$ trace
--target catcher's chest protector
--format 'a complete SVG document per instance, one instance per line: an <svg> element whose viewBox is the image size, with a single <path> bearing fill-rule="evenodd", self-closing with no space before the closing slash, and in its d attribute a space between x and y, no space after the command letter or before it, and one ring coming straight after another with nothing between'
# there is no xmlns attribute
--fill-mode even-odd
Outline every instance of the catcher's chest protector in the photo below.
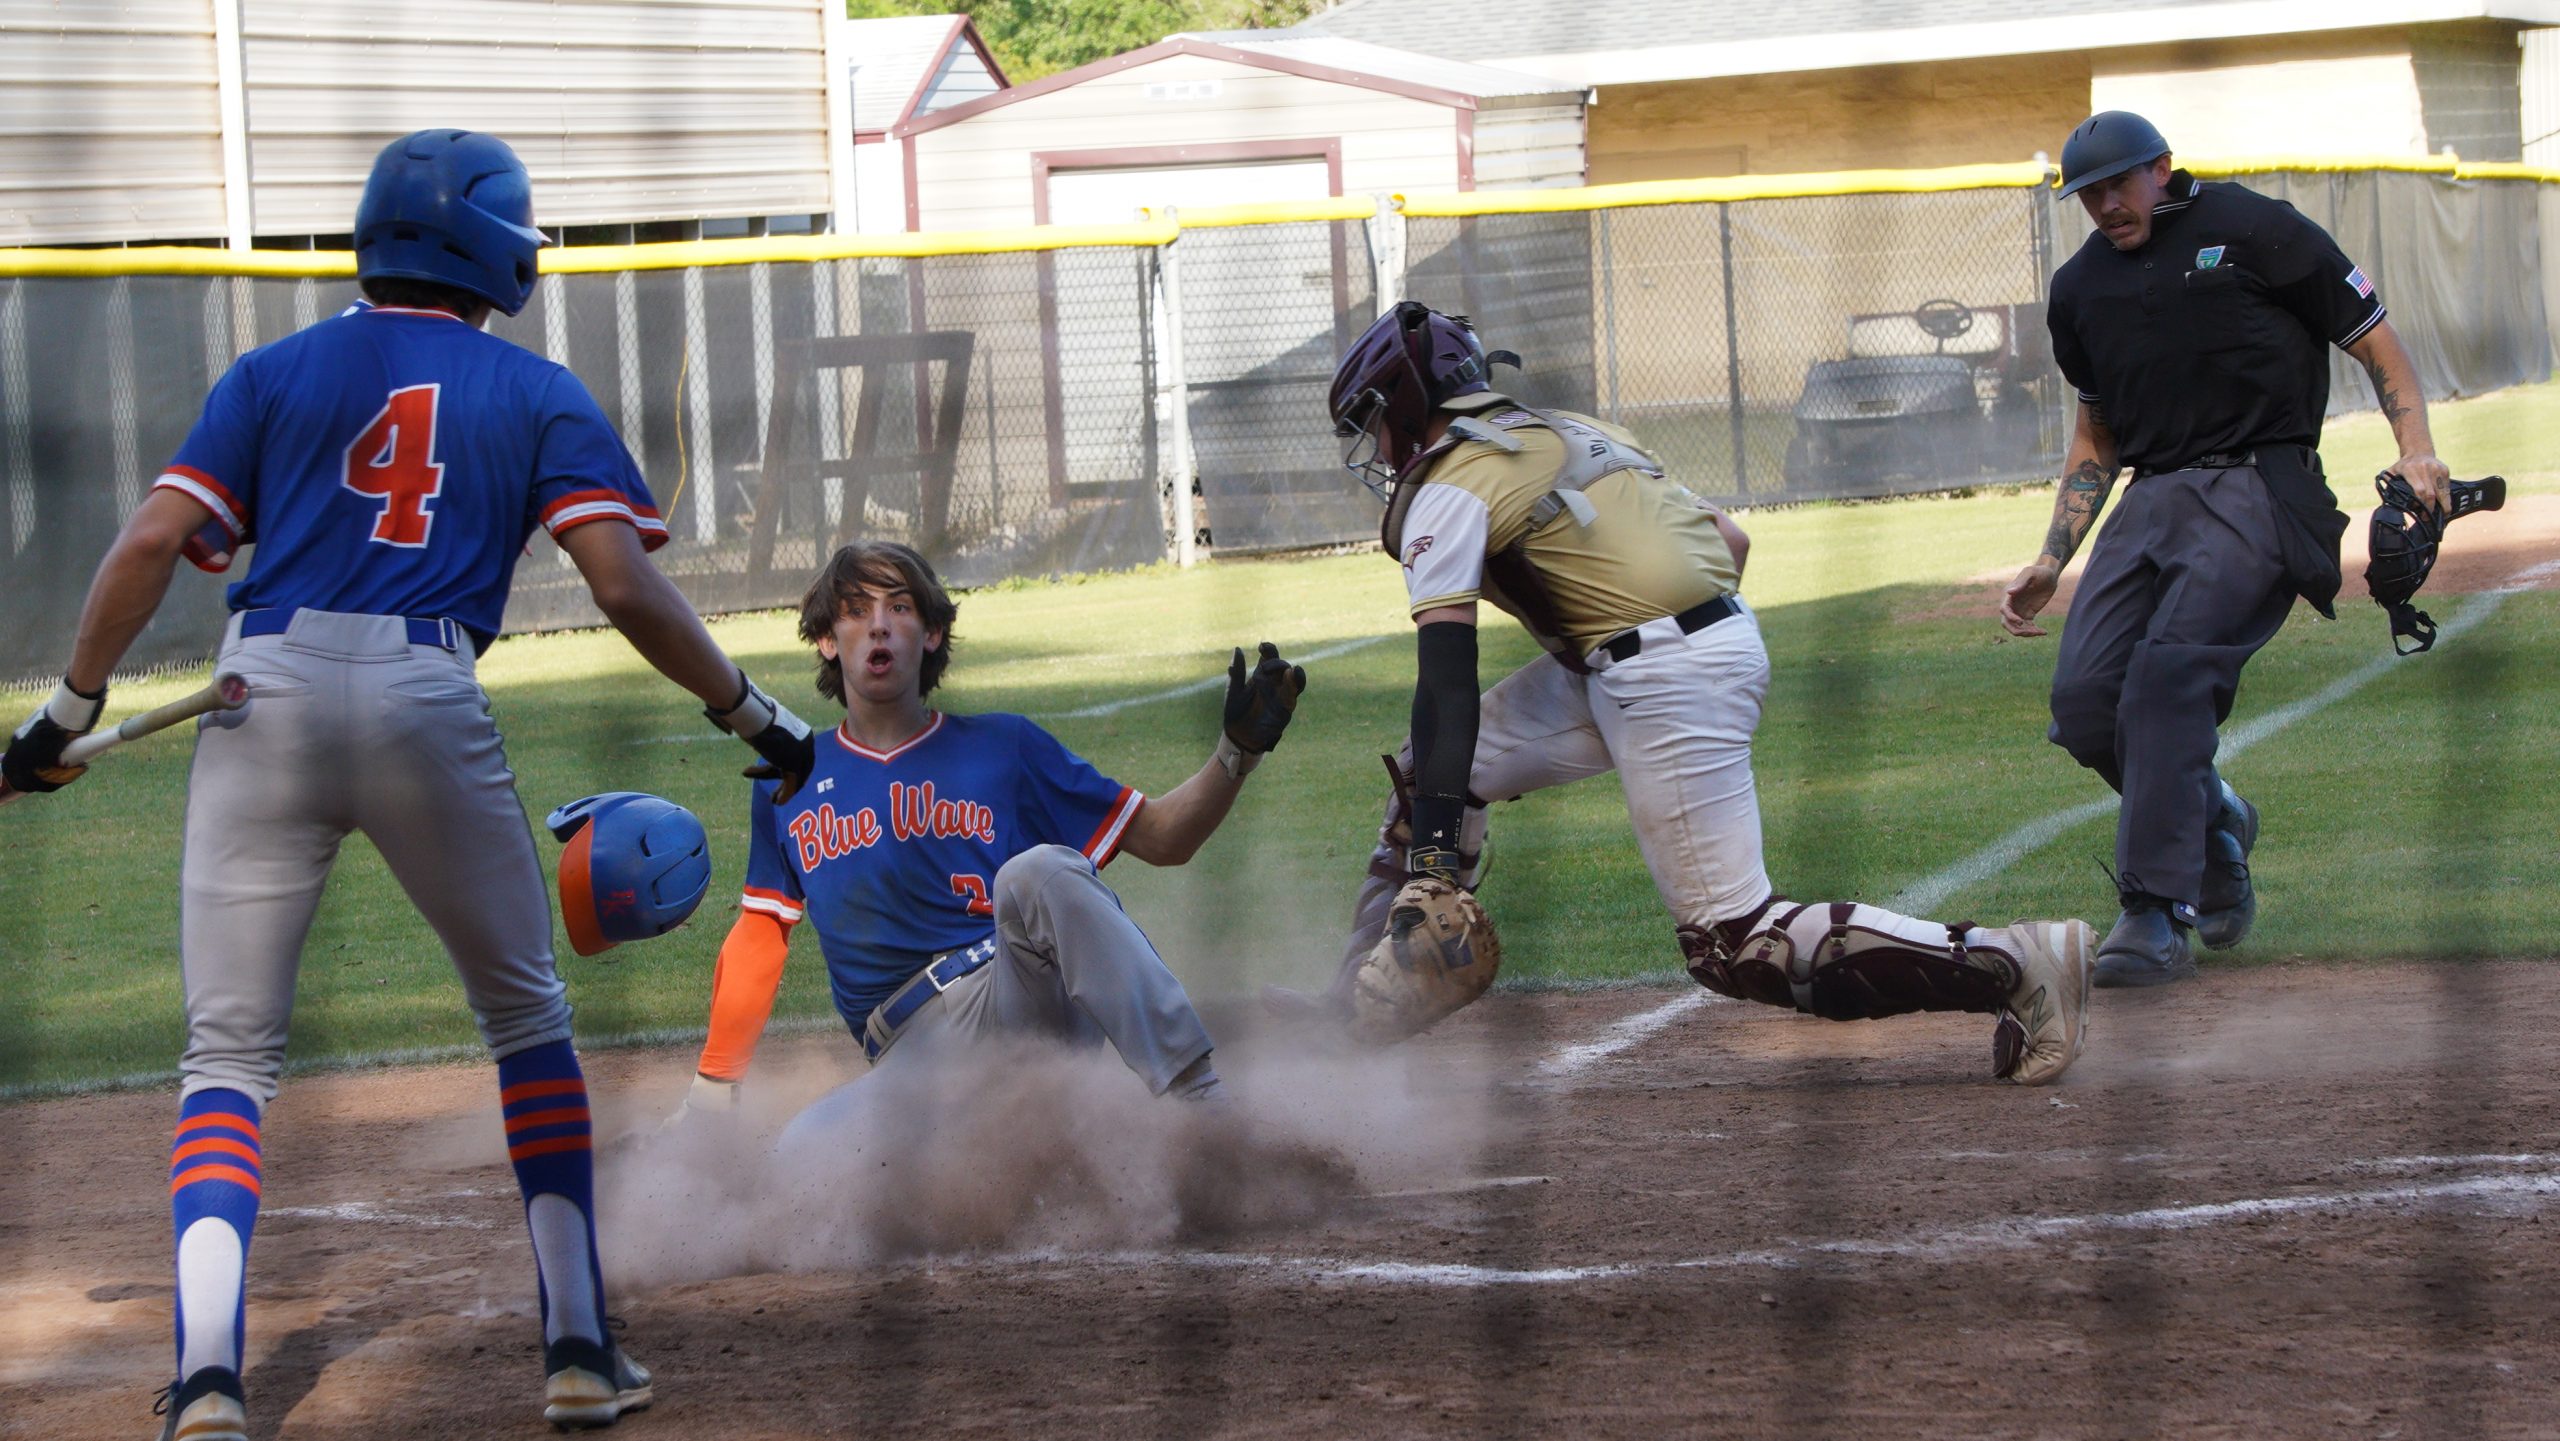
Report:
<svg viewBox="0 0 2560 1441"><path fill-rule="evenodd" d="M1524 448L1512 432L1531 429L1552 430L1563 442L1565 454L1548 492L1532 506L1528 528L1512 544L1487 556L1486 576L1516 608L1516 613L1540 644L1576 674L1588 671L1581 655L1566 641L1551 590L1527 555L1527 540L1569 514L1577 525L1590 526L1598 515L1582 492L1604 477L1630 470L1660 481L1665 473L1652 458L1597 427L1564 414L1512 403L1504 407L1453 419L1442 440L1414 460L1415 479L1398 485L1385 515L1380 539L1388 556L1401 557L1404 522L1412 500L1438 458L1465 442L1481 442L1513 454Z"/></svg>

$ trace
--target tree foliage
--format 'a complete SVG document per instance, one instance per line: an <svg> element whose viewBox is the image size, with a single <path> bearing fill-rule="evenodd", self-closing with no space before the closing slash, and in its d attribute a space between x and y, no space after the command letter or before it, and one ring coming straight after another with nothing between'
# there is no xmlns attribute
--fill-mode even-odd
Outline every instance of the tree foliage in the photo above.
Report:
<svg viewBox="0 0 2560 1441"><path fill-rule="evenodd" d="M963 0L846 0L852 18L968 13L1010 80L1019 83L1148 45L1180 31L1286 27L1325 7L1327 0Z"/></svg>

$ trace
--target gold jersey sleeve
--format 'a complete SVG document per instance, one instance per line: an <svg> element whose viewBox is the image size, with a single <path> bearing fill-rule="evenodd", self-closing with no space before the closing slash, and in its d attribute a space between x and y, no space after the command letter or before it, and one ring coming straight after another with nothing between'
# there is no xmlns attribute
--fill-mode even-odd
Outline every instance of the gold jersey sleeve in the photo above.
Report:
<svg viewBox="0 0 2560 1441"><path fill-rule="evenodd" d="M1583 491L1595 516L1587 526L1568 512L1532 532L1533 512L1550 492L1564 460L1565 437L1543 427L1524 427L1507 433L1522 444L1516 452L1483 442L1464 443L1431 466L1424 483L1455 485L1482 499L1491 514L1486 547L1490 556L1521 542L1530 565L1544 578L1569 645L1585 653L1619 632L1740 589L1738 571L1707 501L1676 481L1626 469L1604 476ZM1516 617L1524 613L1487 575L1483 597ZM1641 446L1631 433L1577 413L1567 413L1629 445Z"/></svg>

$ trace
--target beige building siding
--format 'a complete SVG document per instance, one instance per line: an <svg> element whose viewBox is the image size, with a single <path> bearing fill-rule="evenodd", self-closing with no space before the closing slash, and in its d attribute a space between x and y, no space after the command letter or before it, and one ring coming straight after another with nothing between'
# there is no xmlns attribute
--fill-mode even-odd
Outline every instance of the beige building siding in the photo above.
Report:
<svg viewBox="0 0 2560 1441"><path fill-rule="evenodd" d="M1344 193L1357 195L1378 189L1454 188L1457 182L1455 109L1369 89L1255 68L1204 55L1174 55L1028 98L914 136L921 229L999 228L1033 223L1033 191L1028 156L1033 153L1303 141L1313 150L1332 138L1341 142Z"/></svg>
<svg viewBox="0 0 2560 1441"><path fill-rule="evenodd" d="M1478 189L1553 188L1586 184L1583 107L1575 103L1479 109L1474 120L1474 182Z"/></svg>
<svg viewBox="0 0 2560 1441"><path fill-rule="evenodd" d="M346 229L372 158L385 142L412 129L443 125L489 130L509 140L533 172L539 222L545 226L828 211L830 207L821 10L809 0L447 0L432 6L387 7L353 0L242 0L256 229L261 234L323 234Z"/></svg>
<svg viewBox="0 0 2560 1441"><path fill-rule="evenodd" d="M2520 79L2521 71L2520 26L2504 22L2474 21L2414 28L2411 37L2412 60L2429 146L2439 151L2448 146L2465 159L2511 161L2521 159Z"/></svg>
<svg viewBox="0 0 2560 1441"><path fill-rule="evenodd" d="M2086 56L2064 54L1957 61L1604 87L1590 111L1588 147L1591 184L1709 175L1919 167L2026 159L2039 151L2056 154L2069 129L2089 113L2090 71Z"/></svg>
<svg viewBox="0 0 2560 1441"><path fill-rule="evenodd" d="M2155 121L2179 153L2201 156L2426 154L2426 128L2405 30L2345 32L2128 49L2098 54L2091 84L2092 109L2132 109Z"/></svg>
<svg viewBox="0 0 2560 1441"><path fill-rule="evenodd" d="M0 0L0 247L139 238L219 238L224 232L223 163L213 15L208 0Z"/></svg>

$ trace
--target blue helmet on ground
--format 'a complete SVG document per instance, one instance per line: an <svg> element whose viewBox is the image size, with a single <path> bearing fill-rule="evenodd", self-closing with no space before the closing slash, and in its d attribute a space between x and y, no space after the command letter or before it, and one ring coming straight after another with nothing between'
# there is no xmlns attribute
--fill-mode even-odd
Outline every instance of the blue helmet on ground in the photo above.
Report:
<svg viewBox="0 0 2560 1441"><path fill-rule="evenodd" d="M2105 111L2093 115L2076 127L2063 146L2060 165L2060 196L2071 196L2088 185L2122 174L2170 153L2171 147L2160 131L2146 118L2128 111Z"/></svg>
<svg viewBox="0 0 2560 1441"><path fill-rule="evenodd" d="M707 891L710 874L707 834L698 819L685 808L657 796L634 792L613 792L587 797L562 806L546 817L545 826L565 845L558 862L560 905L573 948L581 956L594 956L619 943L659 936L681 924L693 913Z"/></svg>
<svg viewBox="0 0 2560 1441"><path fill-rule="evenodd" d="M455 128L417 131L392 142L379 153L359 204L353 229L359 277L401 277L447 284L485 298L508 316L521 312L537 279L536 256L546 239L533 224L530 176L514 152L497 137Z"/></svg>

